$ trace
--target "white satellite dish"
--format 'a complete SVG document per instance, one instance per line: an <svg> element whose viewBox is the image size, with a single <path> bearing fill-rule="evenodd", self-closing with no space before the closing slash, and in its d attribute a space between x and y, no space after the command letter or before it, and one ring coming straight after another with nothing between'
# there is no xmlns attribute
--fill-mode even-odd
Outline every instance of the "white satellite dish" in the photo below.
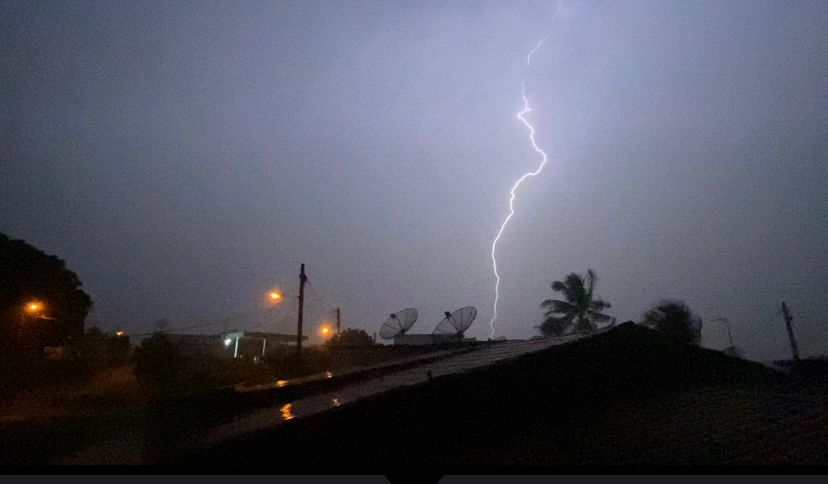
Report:
<svg viewBox="0 0 828 484"><path fill-rule="evenodd" d="M418 318L418 313L416 309L412 308L407 308L392 314L390 316L382 326L379 332L380 339L388 340L393 339L396 335L404 334L411 328Z"/></svg>

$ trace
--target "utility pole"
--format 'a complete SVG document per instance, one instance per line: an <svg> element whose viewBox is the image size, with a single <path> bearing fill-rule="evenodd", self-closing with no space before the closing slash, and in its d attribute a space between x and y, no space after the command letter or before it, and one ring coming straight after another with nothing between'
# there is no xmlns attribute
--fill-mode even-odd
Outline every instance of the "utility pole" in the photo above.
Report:
<svg viewBox="0 0 828 484"><path fill-rule="evenodd" d="M337 339L338 339L341 333L341 311L339 307L337 307L336 311L337 331Z"/></svg>
<svg viewBox="0 0 828 484"><path fill-rule="evenodd" d="M305 271L305 264L302 262L300 272L300 279L299 302L298 311L297 332L296 353L297 357L301 357L303 332L303 318L304 296L304 289L307 278Z"/></svg>
<svg viewBox="0 0 828 484"><path fill-rule="evenodd" d="M792 352L795 362L800 360L798 348L794 335L792 325L791 325L793 318L785 302L783 300L782 305L782 309L790 342Z"/></svg>

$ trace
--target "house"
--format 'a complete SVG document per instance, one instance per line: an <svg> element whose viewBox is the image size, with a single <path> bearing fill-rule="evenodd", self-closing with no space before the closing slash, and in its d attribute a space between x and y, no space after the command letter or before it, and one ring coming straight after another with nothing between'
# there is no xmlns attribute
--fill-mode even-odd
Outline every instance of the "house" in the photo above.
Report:
<svg viewBox="0 0 828 484"><path fill-rule="evenodd" d="M294 346L296 342L296 335L260 332L249 332L238 331L228 333L209 335L183 334L165 334L169 341L174 345L185 355L189 357L208 357L225 358L244 357L259 358L265 356L268 349L278 346ZM303 336L303 341L307 340L308 336Z"/></svg>

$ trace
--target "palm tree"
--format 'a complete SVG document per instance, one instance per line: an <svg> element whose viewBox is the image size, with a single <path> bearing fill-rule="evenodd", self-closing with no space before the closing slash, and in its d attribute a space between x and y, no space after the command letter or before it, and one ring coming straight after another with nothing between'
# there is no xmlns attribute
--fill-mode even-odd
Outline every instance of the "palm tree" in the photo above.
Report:
<svg viewBox="0 0 828 484"><path fill-rule="evenodd" d="M551 285L552 291L563 293L563 299L548 299L542 302L541 306L545 311L545 319L538 328L544 336L559 336L574 326L574 331L594 332L597 328L596 323L615 320L602 312L611 307L610 303L592 297L597 279L594 271L590 269L585 276L571 272L563 281L554 281Z"/></svg>

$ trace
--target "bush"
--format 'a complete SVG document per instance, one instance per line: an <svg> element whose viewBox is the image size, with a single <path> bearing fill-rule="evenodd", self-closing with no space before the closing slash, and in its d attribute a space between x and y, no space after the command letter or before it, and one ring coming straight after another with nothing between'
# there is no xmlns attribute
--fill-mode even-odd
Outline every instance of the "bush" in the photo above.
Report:
<svg viewBox="0 0 828 484"><path fill-rule="evenodd" d="M338 335L325 342L325 344L329 346L335 345L342 346L369 346L375 344L372 337L365 330L348 328L343 331Z"/></svg>
<svg viewBox="0 0 828 484"><path fill-rule="evenodd" d="M142 342L135 350L134 354L135 366L135 375L140 385L160 390L168 390L180 378L184 364L184 358L178 350L163 333L157 333Z"/></svg>
<svg viewBox="0 0 828 484"><path fill-rule="evenodd" d="M0 375L0 399L10 398L23 391L32 391L44 388L64 388L84 381L92 375L89 366L79 358L68 357L57 360L51 360L44 355L39 355L28 357L12 352L0 352L0 367L3 371Z"/></svg>
<svg viewBox="0 0 828 484"><path fill-rule="evenodd" d="M131 350L131 345L128 338L121 336L110 335L103 332L96 327L91 327L77 343L74 348L79 358L92 369L102 369L124 364L128 362Z"/></svg>

